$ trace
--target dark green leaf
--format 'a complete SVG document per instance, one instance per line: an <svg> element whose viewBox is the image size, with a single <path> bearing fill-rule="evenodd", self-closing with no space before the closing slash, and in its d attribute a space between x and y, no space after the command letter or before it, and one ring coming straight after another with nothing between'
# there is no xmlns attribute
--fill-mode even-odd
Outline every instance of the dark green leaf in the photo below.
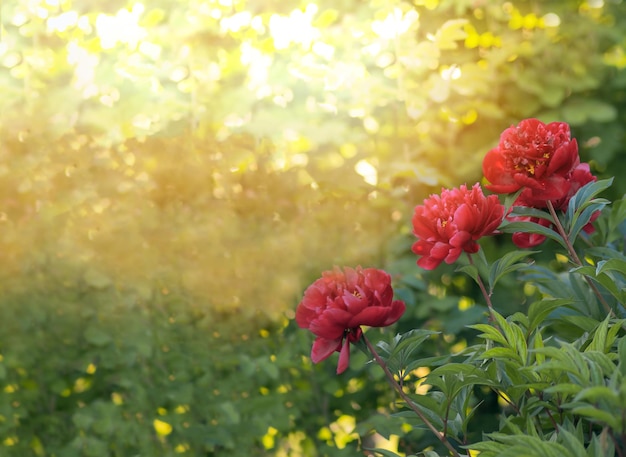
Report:
<svg viewBox="0 0 626 457"><path fill-rule="evenodd" d="M593 422L597 422L605 424L614 429L620 429L620 420L613 413L599 409L599 408L589 405L582 405L580 406L575 406L571 407L572 412L585 417ZM563 404L562 408L570 408L570 404Z"/></svg>
<svg viewBox="0 0 626 457"><path fill-rule="evenodd" d="M520 206L515 206L511 212L509 216L519 216L532 217L547 220L554 224L554 220L549 212L538 209L532 207Z"/></svg>
<svg viewBox="0 0 626 457"><path fill-rule="evenodd" d="M385 449L375 448L370 448L364 447L363 449L374 452L375 454L379 454L384 456L387 457L400 457L400 455L394 452Z"/></svg>
<svg viewBox="0 0 626 457"><path fill-rule="evenodd" d="M578 214L577 212L575 219L571 222L571 226L568 231L568 238L571 243L574 243L580 232L591 220L595 213L602 210L606 205L610 203L608 200L600 199L594 199Z"/></svg>
<svg viewBox="0 0 626 457"><path fill-rule="evenodd" d="M516 263L522 259L528 258L529 256L540 251L524 251L516 250L507 253L502 257L494 262L490 269L488 279L490 290L493 290L496 284L500 278L507 274L528 265L526 262L522 263Z"/></svg>
<svg viewBox="0 0 626 457"><path fill-rule="evenodd" d="M615 391L605 386L598 385L586 388L577 393L572 402L585 402L594 403L605 402L609 405L619 405L619 396Z"/></svg>
<svg viewBox="0 0 626 457"><path fill-rule="evenodd" d="M567 448L568 452L567 457L587 457L585 448L580 439L576 436L563 428L560 428L558 435L558 442L562 444Z"/></svg>
<svg viewBox="0 0 626 457"><path fill-rule="evenodd" d="M532 303L529 308L528 312L529 324L529 330L531 331L535 329L555 310L568 305L571 304L571 300L562 298L560 299L546 299Z"/></svg>
<svg viewBox="0 0 626 457"><path fill-rule="evenodd" d="M501 344L506 346L508 343L506 339L502 333L491 325L487 324L475 324L468 327L484 332L478 336Z"/></svg>
<svg viewBox="0 0 626 457"><path fill-rule="evenodd" d="M577 193L570 199L567 210L565 214L566 226L572 227L575 223L580 213L596 195L610 187L613 181L613 178L611 178L588 183L577 191Z"/></svg>
<svg viewBox="0 0 626 457"><path fill-rule="evenodd" d="M521 222L517 222L503 223L500 227L500 231L507 233L511 233L522 232L540 234L560 244L563 248L567 249L567 245L560 235L556 231L533 222L525 221Z"/></svg>

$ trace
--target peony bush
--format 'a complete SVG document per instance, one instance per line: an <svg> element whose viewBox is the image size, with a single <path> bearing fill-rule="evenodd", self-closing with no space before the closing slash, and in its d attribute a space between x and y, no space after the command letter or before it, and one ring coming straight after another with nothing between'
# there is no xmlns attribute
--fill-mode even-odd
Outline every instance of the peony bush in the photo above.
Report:
<svg viewBox="0 0 626 457"><path fill-rule="evenodd" d="M576 139L571 137L569 125L561 122L544 123L536 119L527 119L503 131L498 146L484 155L483 168L486 183L443 190L415 207L412 223L416 240L412 247L418 268L435 271L442 263L451 264L477 284L487 309L483 322L469 326L483 342L446 354L426 354L419 349L427 342L443 336L430 328L414 328L394 335L369 329L399 323L405 310L421 305L394 300L390 274L375 268L339 268L326 272L307 289L296 311L296 323L316 335L310 358L316 364L339 352L338 375L349 367L350 345L359 348L381 369L397 397L393 416L409 427L431 432L437 443L413 454L423 456L599 457L626 456L626 275L624 199L612 203L598 196L612 185L612 179L598 180L587 163L581 163ZM481 405L475 392L486 389L496 394L502 407L497 429L476 438L468 432L473 416ZM509 275L515 275L520 287L532 286L534 302L523 305L524 312L503 315L509 304L494 299L497 284ZM505 238L510 235L515 249L496 259L489 259L481 245L485 237ZM552 242L563 262L535 262L541 248ZM365 439L362 446L367 455L398 456L388 449L369 448Z"/></svg>

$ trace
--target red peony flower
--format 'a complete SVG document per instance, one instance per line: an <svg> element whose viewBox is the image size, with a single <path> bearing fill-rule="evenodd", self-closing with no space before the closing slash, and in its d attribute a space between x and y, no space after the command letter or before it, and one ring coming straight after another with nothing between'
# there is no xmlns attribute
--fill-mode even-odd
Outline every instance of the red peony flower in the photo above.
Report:
<svg viewBox="0 0 626 457"><path fill-rule="evenodd" d="M536 119L526 119L504 131L497 147L488 152L483 161L483 174L490 183L486 188L497 193L512 193L525 187L525 200L531 202L533 207L545 209L547 200L556 201L563 199L569 194L571 185L569 178L580 162L576 139L571 139L569 124L558 122L545 124Z"/></svg>
<svg viewBox="0 0 626 457"><path fill-rule="evenodd" d="M414 253L422 257L416 262L420 267L430 270L434 269L443 261L449 264L457 260L462 252L474 253L478 251L479 247L477 240L484 236L492 235L501 223L504 215L504 207L495 195L485 196L479 184L475 184L470 190L465 185L452 189L442 189L441 195L432 195L424 201L423 205L416 206L412 220L413 226L413 232L419 240L413 244L412 249Z"/></svg>
<svg viewBox="0 0 626 457"><path fill-rule="evenodd" d="M317 280L306 289L304 296L297 308L295 319L300 328L307 328L316 336L311 353L311 358L314 363L324 360L334 352L340 352L337 375L346 370L349 364L349 344L357 342L362 334L361 326L380 327L387 326L397 321L405 311L405 304L401 301L393 300L393 292L390 275L384 271L372 268L362 269L361 267L340 269L336 267L333 271L323 272L321 278Z"/></svg>
<svg viewBox="0 0 626 457"><path fill-rule="evenodd" d="M579 189L590 182L596 181L598 179L590 173L589 163L581 163L567 176L568 186L568 192L561 198L552 202L556 210L566 211L568 207L570 199L577 193ZM517 232L512 235L512 240L519 248L528 248L536 246L544 242L546 238L542 235L522 232ZM540 203L545 205L545 201L538 202L529 191L529 189L525 189L518 197L512 206L522 206L538 208ZM553 224L548 220L535 217L507 217L507 220L516 221L528 221L537 223L545 227L552 228ZM595 229L592 223L600 214L599 210L592 215L591 221L582 228L587 233L593 233Z"/></svg>

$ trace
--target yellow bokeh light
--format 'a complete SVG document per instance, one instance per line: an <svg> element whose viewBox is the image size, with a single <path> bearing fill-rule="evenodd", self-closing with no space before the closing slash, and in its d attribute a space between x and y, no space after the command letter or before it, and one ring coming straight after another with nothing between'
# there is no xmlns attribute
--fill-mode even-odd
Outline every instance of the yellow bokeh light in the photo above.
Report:
<svg viewBox="0 0 626 457"><path fill-rule="evenodd" d="M154 419L153 422L153 426L157 434L161 436L165 436L169 435L173 431L173 427L168 423L164 421L158 419Z"/></svg>
<svg viewBox="0 0 626 457"><path fill-rule="evenodd" d="M116 392L113 392L111 395L111 401L117 406L124 404L123 398L122 395Z"/></svg>

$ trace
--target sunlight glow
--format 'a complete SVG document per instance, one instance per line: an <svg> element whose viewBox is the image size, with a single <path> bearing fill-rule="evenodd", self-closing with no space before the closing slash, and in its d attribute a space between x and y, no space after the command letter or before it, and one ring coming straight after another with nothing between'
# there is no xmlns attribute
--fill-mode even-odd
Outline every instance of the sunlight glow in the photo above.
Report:
<svg viewBox="0 0 626 457"><path fill-rule="evenodd" d="M75 66L74 75L73 87L81 91L84 98L88 98L98 94L98 88L94 83L95 69L99 62L99 57L91 53L74 42L70 42L67 46L67 59L68 63Z"/></svg>
<svg viewBox="0 0 626 457"><path fill-rule="evenodd" d="M247 87L251 90L255 91L258 99L272 95L272 88L268 84L269 69L272 63L273 59L271 55L265 53L254 47L249 42L245 42L240 46L241 54L240 59L241 63L248 66L248 76Z"/></svg>
<svg viewBox="0 0 626 457"><path fill-rule="evenodd" d="M312 20L318 10L318 6L312 3L307 5L304 11L297 9L292 11L288 17L276 14L272 14L269 23L270 33L274 41L274 47L278 50L282 50L288 48L291 43L295 43L299 44L305 48L309 48L313 41L317 40L321 35L319 30L312 25Z"/></svg>
<svg viewBox="0 0 626 457"><path fill-rule="evenodd" d="M244 11L235 14L232 16L222 18L220 22L220 27L223 32L239 32L243 28L251 25L252 19L252 15L250 11Z"/></svg>
<svg viewBox="0 0 626 457"><path fill-rule="evenodd" d="M548 13L542 17L543 21L543 22L546 27L557 27L559 26L561 22L560 18L557 14L553 13Z"/></svg>
<svg viewBox="0 0 626 457"><path fill-rule="evenodd" d="M416 10L411 10L404 14L400 8L396 7L391 11L384 20L373 21L371 25L372 30L381 38L391 40L407 32L419 19L419 14Z"/></svg>
<svg viewBox="0 0 626 457"><path fill-rule="evenodd" d="M138 24L140 17L145 10L145 6L140 3L135 3L131 10L122 9L114 16L103 14L98 14L96 21L96 30L101 42L102 49L113 49L119 42L124 43L134 49L137 45L147 34L146 30Z"/></svg>
<svg viewBox="0 0 626 457"><path fill-rule="evenodd" d="M48 18L47 23L47 30L49 33L54 32L63 32L67 30L67 29L76 25L78 21L78 13L75 11L69 11L57 16Z"/></svg>
<svg viewBox="0 0 626 457"><path fill-rule="evenodd" d="M355 166L355 171L365 179L363 180L369 184L376 186L378 180L378 175L377 170L372 164L365 160L360 160Z"/></svg>
<svg viewBox="0 0 626 457"><path fill-rule="evenodd" d="M457 66L453 65L447 68L443 68L440 72L442 79L447 81L460 79L459 78L461 77L462 73L461 69Z"/></svg>

